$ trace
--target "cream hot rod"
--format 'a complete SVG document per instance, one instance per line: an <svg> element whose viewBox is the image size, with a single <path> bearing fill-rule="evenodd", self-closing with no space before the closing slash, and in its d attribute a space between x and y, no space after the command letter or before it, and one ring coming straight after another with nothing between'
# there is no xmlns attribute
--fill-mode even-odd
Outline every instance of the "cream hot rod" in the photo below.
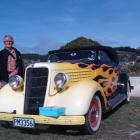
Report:
<svg viewBox="0 0 140 140"><path fill-rule="evenodd" d="M57 125L82 125L84 129L87 133L91 134L95 132L99 129L102 117L103 114L113 109L122 102L130 101L130 95L131 87L129 77L126 73L120 71L118 67L118 60L116 52L110 47L88 47L84 48L79 48L50 51L48 55L48 62L39 63L31 64L26 68L24 82L21 77L17 76L11 77L8 84L3 87L0 91L0 120L3 121L12 122L14 127L19 127L32 128L36 126L36 124Z"/></svg>

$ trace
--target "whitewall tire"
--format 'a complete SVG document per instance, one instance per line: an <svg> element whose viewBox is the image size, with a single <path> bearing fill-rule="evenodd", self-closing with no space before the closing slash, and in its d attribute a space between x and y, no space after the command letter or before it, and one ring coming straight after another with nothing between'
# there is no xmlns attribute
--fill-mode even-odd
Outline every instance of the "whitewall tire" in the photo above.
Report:
<svg viewBox="0 0 140 140"><path fill-rule="evenodd" d="M101 101L99 97L100 96L95 95L92 100L90 104L90 106L88 112L85 117L86 120L85 125L85 129L86 133L91 134L95 133L99 128L101 123L102 114L102 110Z"/></svg>

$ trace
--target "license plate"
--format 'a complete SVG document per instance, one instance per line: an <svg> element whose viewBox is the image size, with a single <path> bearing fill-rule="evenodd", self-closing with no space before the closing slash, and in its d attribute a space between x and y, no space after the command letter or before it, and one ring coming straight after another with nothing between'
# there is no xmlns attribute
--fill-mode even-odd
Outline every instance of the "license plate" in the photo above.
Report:
<svg viewBox="0 0 140 140"><path fill-rule="evenodd" d="M32 118L21 118L17 117L19 118L13 118L13 126L16 127L30 128L34 128L35 126L35 120Z"/></svg>

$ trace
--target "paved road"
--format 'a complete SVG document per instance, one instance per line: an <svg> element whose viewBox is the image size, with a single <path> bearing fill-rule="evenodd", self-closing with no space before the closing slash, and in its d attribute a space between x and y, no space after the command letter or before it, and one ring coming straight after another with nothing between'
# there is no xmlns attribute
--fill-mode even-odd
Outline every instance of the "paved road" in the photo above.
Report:
<svg viewBox="0 0 140 140"><path fill-rule="evenodd" d="M132 90L131 95L132 96L140 97L140 77L130 77L131 85L134 86L134 90Z"/></svg>

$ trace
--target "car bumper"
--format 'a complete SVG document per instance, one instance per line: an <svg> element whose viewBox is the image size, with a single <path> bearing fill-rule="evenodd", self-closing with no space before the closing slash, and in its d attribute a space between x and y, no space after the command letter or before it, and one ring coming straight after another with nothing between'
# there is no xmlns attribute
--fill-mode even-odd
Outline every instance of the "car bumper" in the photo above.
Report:
<svg viewBox="0 0 140 140"><path fill-rule="evenodd" d="M27 118L33 118L35 120L35 124L42 124L57 125L81 125L85 124L85 117L83 116L62 116L55 118L57 117L50 117L37 115L33 115L19 114L2 113L1 113L0 114L0 121L5 121L9 122L14 120L13 119L14 117Z"/></svg>

